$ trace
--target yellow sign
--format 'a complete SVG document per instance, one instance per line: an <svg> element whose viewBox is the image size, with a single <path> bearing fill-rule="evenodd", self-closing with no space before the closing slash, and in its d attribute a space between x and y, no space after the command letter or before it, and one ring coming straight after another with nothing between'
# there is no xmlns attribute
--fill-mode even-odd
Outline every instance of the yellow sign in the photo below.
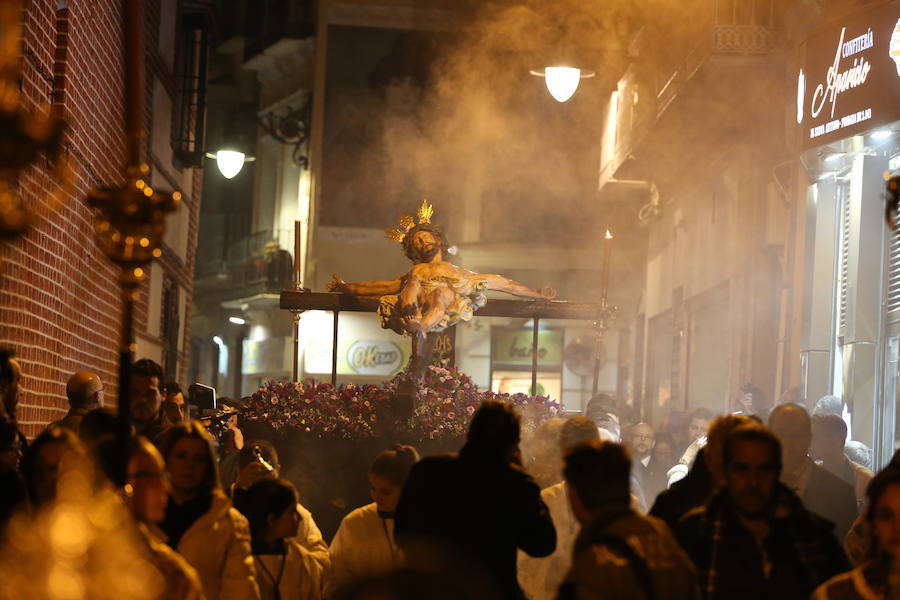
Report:
<svg viewBox="0 0 900 600"><path fill-rule="evenodd" d="M533 350L533 333L531 329L492 328L491 356L494 363L510 365L531 365ZM538 340L537 351L538 361L541 366L555 366L561 364L562 350L562 331L556 330L543 330L538 332Z"/></svg>

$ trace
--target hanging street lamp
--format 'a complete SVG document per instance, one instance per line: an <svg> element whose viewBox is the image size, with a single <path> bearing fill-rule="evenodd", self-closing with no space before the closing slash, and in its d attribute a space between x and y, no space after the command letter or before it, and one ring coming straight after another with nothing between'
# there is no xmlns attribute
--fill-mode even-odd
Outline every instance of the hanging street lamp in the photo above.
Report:
<svg viewBox="0 0 900 600"><path fill-rule="evenodd" d="M570 99L577 89L581 79L590 78L597 74L593 71L582 70L578 68L562 66L553 66L538 70L530 70L532 75L544 78L548 90L552 97L559 102L565 102Z"/></svg>

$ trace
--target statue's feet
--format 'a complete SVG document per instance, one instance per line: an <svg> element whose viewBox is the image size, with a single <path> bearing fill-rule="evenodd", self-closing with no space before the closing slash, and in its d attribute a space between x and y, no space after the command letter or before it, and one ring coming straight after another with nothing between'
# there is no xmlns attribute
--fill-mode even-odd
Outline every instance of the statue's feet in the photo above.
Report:
<svg viewBox="0 0 900 600"><path fill-rule="evenodd" d="M413 319L408 319L406 322L406 330L412 335L418 338L419 342L424 342L427 332L422 324L419 320Z"/></svg>

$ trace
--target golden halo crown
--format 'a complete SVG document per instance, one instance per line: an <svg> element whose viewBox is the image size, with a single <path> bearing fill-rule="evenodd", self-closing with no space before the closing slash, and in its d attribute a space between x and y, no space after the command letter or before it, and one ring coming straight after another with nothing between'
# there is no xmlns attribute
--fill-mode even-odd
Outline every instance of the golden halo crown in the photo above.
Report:
<svg viewBox="0 0 900 600"><path fill-rule="evenodd" d="M434 211L433 206L428 203L427 200L423 200L421 207L417 210L418 223L416 223L415 217L406 213L401 213L399 219L400 228L388 229L384 230L388 240L400 243L402 243L410 230L418 224L426 224L431 224L431 218Z"/></svg>

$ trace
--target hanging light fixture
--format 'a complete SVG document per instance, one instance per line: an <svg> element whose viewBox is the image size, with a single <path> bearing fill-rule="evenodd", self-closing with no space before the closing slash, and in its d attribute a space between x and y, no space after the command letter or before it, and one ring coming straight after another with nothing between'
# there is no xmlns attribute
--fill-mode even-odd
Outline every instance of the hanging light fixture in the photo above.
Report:
<svg viewBox="0 0 900 600"><path fill-rule="evenodd" d="M255 160L255 157L249 156L242 152L235 150L224 150L219 150L214 154L206 152L206 156L215 160L220 173L227 179L232 179L241 171L245 162L251 162Z"/></svg>
<svg viewBox="0 0 900 600"><path fill-rule="evenodd" d="M566 102L574 94L577 89L581 79L594 77L596 73L592 71L587 71L572 67L558 66L546 67L542 70L530 70L532 75L544 78L548 90L552 97L559 102Z"/></svg>

